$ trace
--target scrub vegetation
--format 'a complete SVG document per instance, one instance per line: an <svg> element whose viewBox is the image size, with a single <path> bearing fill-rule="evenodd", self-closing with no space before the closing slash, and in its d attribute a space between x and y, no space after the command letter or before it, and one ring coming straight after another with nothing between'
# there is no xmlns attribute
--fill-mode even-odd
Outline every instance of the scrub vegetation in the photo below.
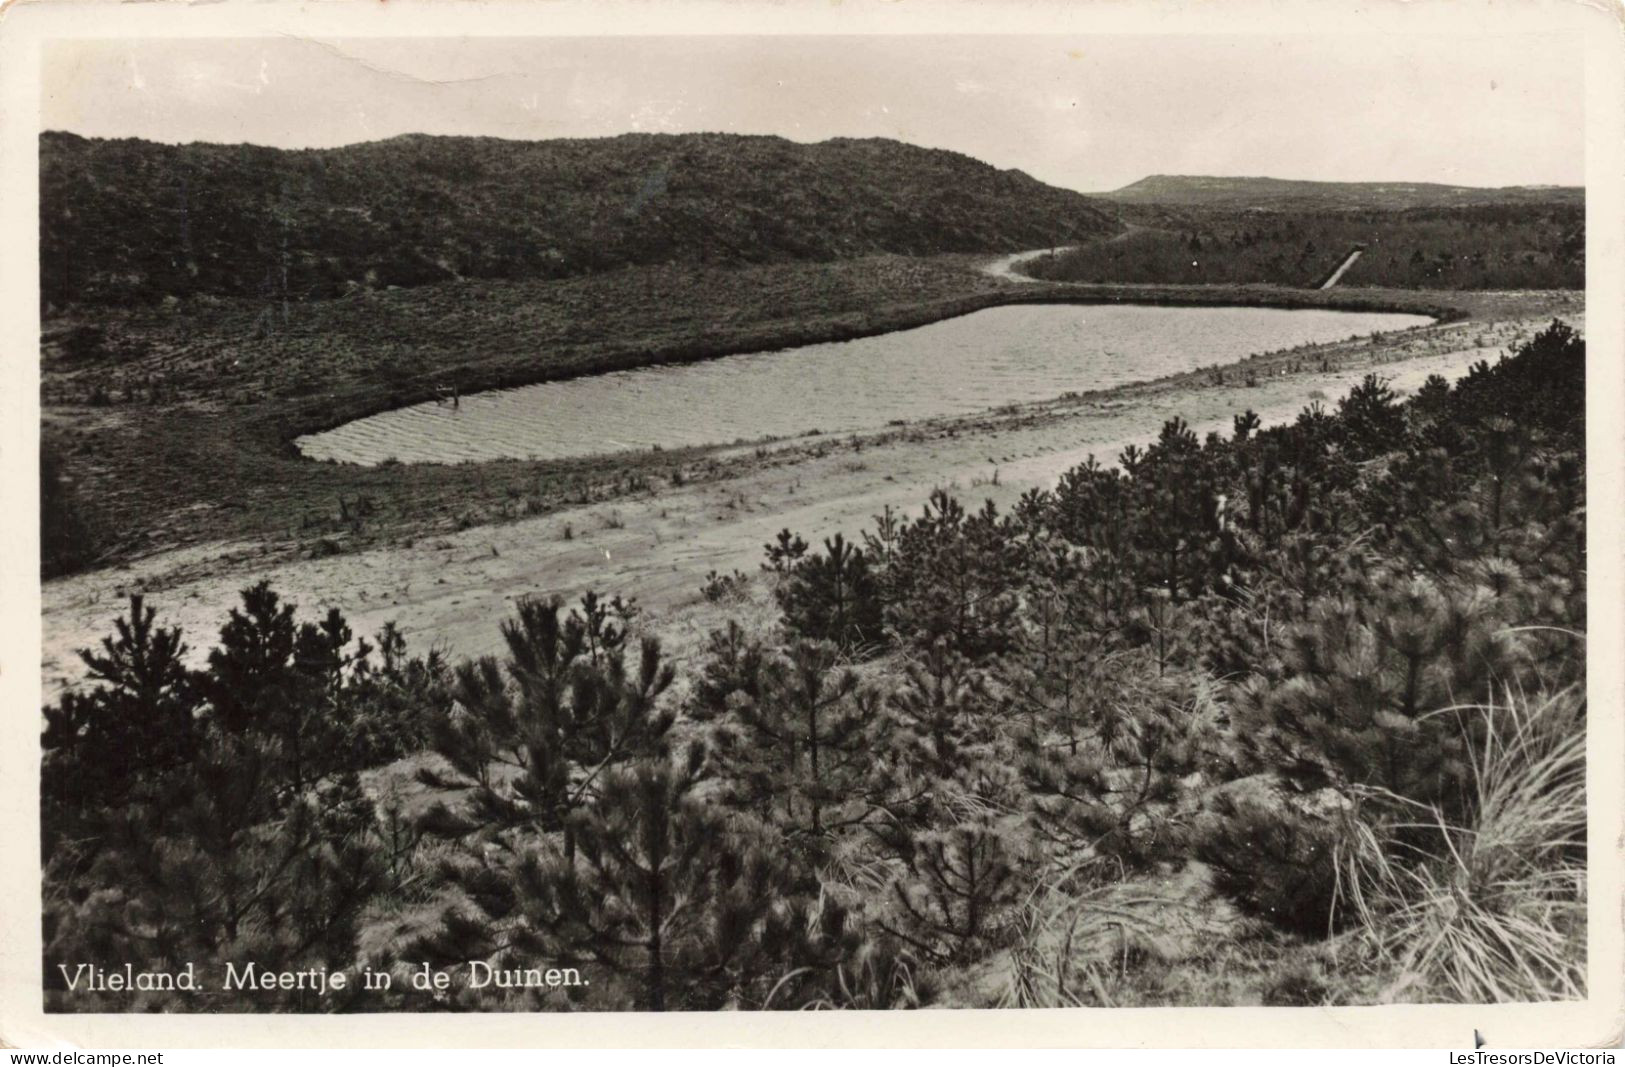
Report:
<svg viewBox="0 0 1625 1067"><path fill-rule="evenodd" d="M716 580L772 588L778 625L724 624L697 662L676 669L630 599L520 600L503 629L501 654L456 662L407 647L392 626L363 642L336 610L304 618L264 583L248 587L196 669L157 604L133 597L107 640L82 656L92 684L45 708L43 784L47 1004L55 1010L496 1010L1367 1003L1386 1000L1573 999L1584 991L1585 342L1557 322L1508 358L1400 399L1375 375L1330 409L1316 403L1276 428L1239 415L1230 434L1199 437L1177 419L1109 467L1091 460L1005 513L938 492L915 518L878 515L870 527L814 544L789 529L765 547L761 574ZM198 960L207 993L66 993L58 963L177 969ZM389 990L221 992L225 964L250 959L269 971L390 972ZM551 988L480 980L544 966L578 969L588 983ZM455 976L444 991L416 992L409 977L425 965Z"/></svg>
<svg viewBox="0 0 1625 1067"><path fill-rule="evenodd" d="M1268 284L1299 287L1321 286L1354 250L1361 254L1337 281L1339 288L1380 287L1439 290L1584 289L1585 280L1584 204L1536 201L1448 207L1283 210L1180 208L1159 211L1146 224L1115 239L1090 241L1034 268L1034 274L1053 280L1084 282L1220 284Z"/></svg>

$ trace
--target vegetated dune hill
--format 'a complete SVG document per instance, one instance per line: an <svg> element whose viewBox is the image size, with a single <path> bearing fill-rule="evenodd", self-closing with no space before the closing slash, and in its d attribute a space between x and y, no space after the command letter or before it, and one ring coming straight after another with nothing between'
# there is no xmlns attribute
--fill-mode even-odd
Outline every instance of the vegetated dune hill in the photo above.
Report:
<svg viewBox="0 0 1625 1067"><path fill-rule="evenodd" d="M1218 204L1122 204L1127 230L1112 237L1085 242L1060 256L1032 263L1030 273L1052 280L1092 283L1259 284L1315 288L1326 282L1354 249L1363 253L1336 282L1343 288L1369 286L1409 289L1492 290L1582 289L1585 284L1585 207L1562 199L1409 207L1360 207L1329 201L1320 206L1231 207Z"/></svg>
<svg viewBox="0 0 1625 1067"><path fill-rule="evenodd" d="M1262 177L1227 177L1172 175L1153 175L1114 191L1094 195L1119 203L1210 207L1279 209L1328 208L1377 208L1394 209L1516 203L1584 205L1584 188L1561 186L1523 186L1488 188L1407 182L1341 182L1303 181Z"/></svg>
<svg viewBox="0 0 1625 1067"><path fill-rule="evenodd" d="M806 145L768 136L630 134L606 139L524 141L412 135L334 149L286 150L248 145L166 145L131 139L103 140L50 131L41 137L42 299L46 302L137 303L200 294L302 299L338 295L356 287L411 286L460 278L557 278L639 264L771 262L832 259L879 253L923 254L1010 250L1065 243L1114 231L1114 215L1089 198L959 154L880 139L840 139Z"/></svg>

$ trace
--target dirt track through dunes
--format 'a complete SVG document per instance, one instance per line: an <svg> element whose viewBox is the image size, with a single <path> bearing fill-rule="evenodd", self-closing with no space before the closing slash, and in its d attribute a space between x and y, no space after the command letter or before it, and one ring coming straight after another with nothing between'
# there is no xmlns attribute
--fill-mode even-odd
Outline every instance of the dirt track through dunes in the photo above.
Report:
<svg viewBox="0 0 1625 1067"><path fill-rule="evenodd" d="M947 486L973 504L987 497L1006 508L1031 486L1049 486L1060 473L1092 454L1111 462L1127 444L1150 442L1166 419L1181 415L1200 433L1230 430L1231 416L1251 407L1268 422L1290 419L1318 393L1331 403L1374 367L1399 389L1414 389L1432 372L1454 376L1541 328L1545 319L1492 325L1481 322L1416 330L1402 344L1333 346L1346 355L1320 373L1315 349L1298 361L1300 373L1282 373L1289 364L1258 361L1258 385L1249 388L1232 368L1224 385L1204 384L1201 375L975 418L919 424L872 438L783 443L759 465L727 481L665 489L660 493L356 553L268 566L242 557L253 546L225 545L167 553L120 568L55 581L43 587L43 683L47 700L82 676L74 649L94 645L109 630L127 592L145 591L164 625L183 625L195 661L212 642L241 588L264 576L307 616L336 605L357 633L372 634L387 620L397 620L414 651L437 646L457 656L496 651L501 623L525 594L575 595L588 588L636 596L679 661L699 650L704 634L736 609L704 602L697 592L709 570L757 572L764 543L785 526L816 542L840 530L854 535L886 506L914 513L934 487Z"/></svg>
<svg viewBox="0 0 1625 1067"><path fill-rule="evenodd" d="M1362 255L1363 249L1353 249L1319 288L1324 289L1332 289L1342 277Z"/></svg>
<svg viewBox="0 0 1625 1067"><path fill-rule="evenodd" d="M984 274L1006 281L1021 283L1037 283L1044 281L1019 272L1015 269L1022 264L1043 256L1054 256L1071 250L1072 246L1060 246L1052 249L1048 248L1032 250L1010 254L999 258L981 267Z"/></svg>

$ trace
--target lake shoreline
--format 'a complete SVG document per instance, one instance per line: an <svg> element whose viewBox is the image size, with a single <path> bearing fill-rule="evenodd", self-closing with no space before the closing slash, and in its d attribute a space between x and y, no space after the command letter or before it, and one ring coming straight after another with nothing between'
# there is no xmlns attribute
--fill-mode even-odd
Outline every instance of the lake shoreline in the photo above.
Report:
<svg viewBox="0 0 1625 1067"><path fill-rule="evenodd" d="M617 347L589 361L566 368L516 361L489 371L473 370L456 382L462 395L541 385L633 369L690 364L743 355L774 353L815 344L847 342L920 328L997 307L1029 305L1188 307L1242 307L1415 314L1432 318L1437 325L1481 317L1471 294L1412 290L1313 290L1257 285L1236 286L1114 285L1046 282L1032 278L1033 285L1007 281L1000 289L933 303L875 309L859 324L842 318L804 323L786 321L771 328L722 339L698 339L656 348ZM319 415L299 406L287 413L294 420L278 433L288 447L296 438L318 434L359 419L438 399L446 382L442 376L420 387L342 400L342 406L325 406Z"/></svg>
<svg viewBox="0 0 1625 1067"><path fill-rule="evenodd" d="M1231 367L1250 356L1310 348L1354 337L1386 336L1435 325L1437 320L1421 315L1311 308L1024 301L871 337L747 353L692 363L649 366L461 396L456 407L446 398L379 413L294 442L306 459L364 466L477 463L508 459L546 462L802 436L813 427L825 434L872 433L888 426L975 414L1004 406L1045 402L1072 391L1103 392L1196 370Z"/></svg>

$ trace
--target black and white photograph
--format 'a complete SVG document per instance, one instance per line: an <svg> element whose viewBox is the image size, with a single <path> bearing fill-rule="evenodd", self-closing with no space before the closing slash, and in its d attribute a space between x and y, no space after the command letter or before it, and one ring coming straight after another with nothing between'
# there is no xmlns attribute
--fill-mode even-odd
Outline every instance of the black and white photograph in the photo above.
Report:
<svg viewBox="0 0 1625 1067"><path fill-rule="evenodd" d="M365 1015L821 1012L975 1009L1017 1043L1023 1010L1589 1005L1617 995L1617 857L1618 736L1618 489L1588 478L1588 438L1618 462L1618 289L1587 313L1588 270L1618 279L1618 214L1596 239L1597 122L1595 57L1617 21L1581 4L1419 5L1316 22L1160 18L1151 30L1090 29L1086 5L969 5L962 25L858 4L781 33L769 5L715 30L627 4L615 26L530 20L409 33L377 3L355 31L299 23L227 33L181 19L127 35L88 22L37 43L37 108L3 112L12 165L38 187L5 254L11 394L39 497L8 518L39 550L15 566L39 598L7 632L8 826L24 869L7 901L8 963L32 975L27 1010L69 1034L78 1015Z"/></svg>

